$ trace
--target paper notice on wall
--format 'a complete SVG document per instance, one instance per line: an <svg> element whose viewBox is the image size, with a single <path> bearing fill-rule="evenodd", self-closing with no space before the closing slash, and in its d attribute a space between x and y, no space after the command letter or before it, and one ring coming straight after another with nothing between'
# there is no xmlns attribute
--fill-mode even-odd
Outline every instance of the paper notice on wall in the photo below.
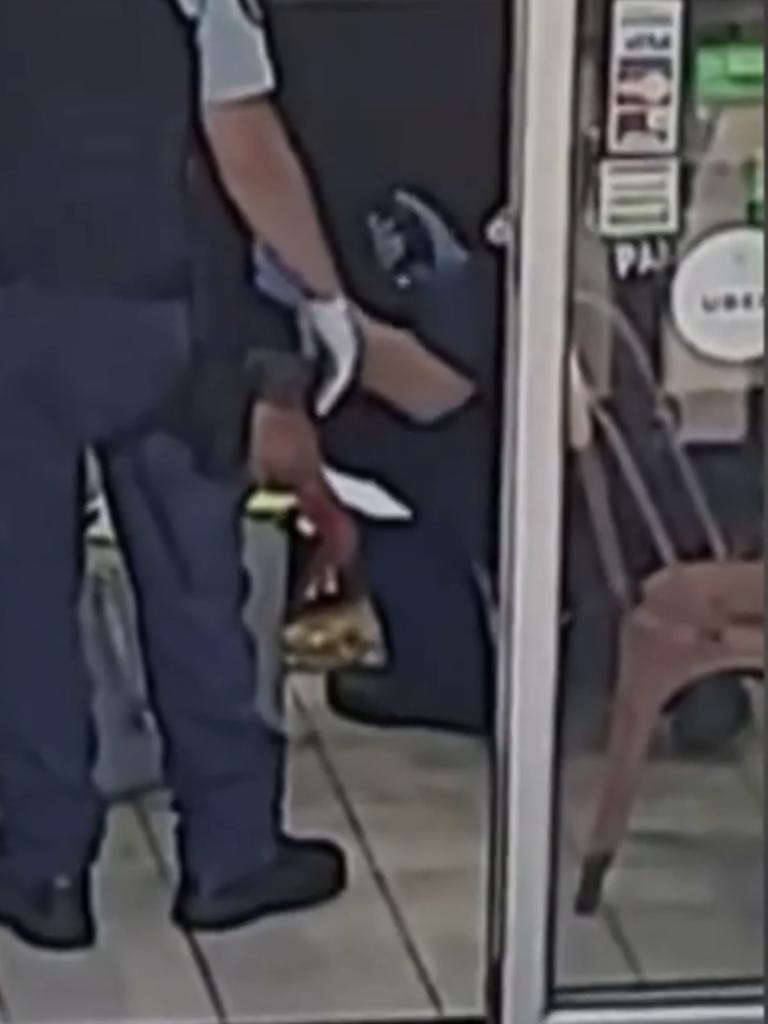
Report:
<svg viewBox="0 0 768 1024"><path fill-rule="evenodd" d="M680 230L680 164L677 158L658 159L646 158L642 159L608 159L601 162L599 173L599 232L604 238L613 239L643 238L674 235Z"/></svg>
<svg viewBox="0 0 768 1024"><path fill-rule="evenodd" d="M681 109L684 15L683 0L616 0L613 7L608 105L607 148L610 155L673 155L679 148Z"/></svg>

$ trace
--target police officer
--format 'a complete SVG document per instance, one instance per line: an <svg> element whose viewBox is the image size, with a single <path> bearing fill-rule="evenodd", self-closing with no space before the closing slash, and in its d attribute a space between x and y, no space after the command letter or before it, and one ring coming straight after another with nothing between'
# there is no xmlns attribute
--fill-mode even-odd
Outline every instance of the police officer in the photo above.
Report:
<svg viewBox="0 0 768 1024"><path fill-rule="evenodd" d="M355 383L418 420L427 421L468 400L472 390L445 364L440 364L413 333L381 321L358 308L352 311L326 238L303 164L285 129L273 98L278 84L271 57L268 36L258 0L178 0L182 9L197 25L197 40L202 66L203 120L218 176L238 212L248 249L254 248L254 271L263 289L286 301L285 288L302 293L302 317L309 319L315 342L330 363L317 394L316 410L327 415Z"/></svg>
<svg viewBox="0 0 768 1024"><path fill-rule="evenodd" d="M90 870L98 852L104 813L92 779L93 739L89 716L90 688L79 643L76 614L80 579L80 483L84 450L99 447L118 530L136 585L153 701L164 734L167 768L179 813L178 846L182 871L172 916L182 926L218 930L253 921L265 914L318 902L337 894L344 885L344 858L329 842L291 840L280 832L280 749L259 721L253 703L251 655L240 615L238 488L232 472L237 443L218 444L228 415L242 427L256 396L255 440L290 437L304 381L290 358L256 359L245 365L235 344L217 349L210 330L227 289L214 268L233 265L238 248L204 160L188 173L195 142L193 51L169 0L4 0L0 12L0 126L6 155L0 173L0 694L0 805L4 817L0 862L0 923L34 945L56 950L88 947L96 938L90 898Z"/></svg>

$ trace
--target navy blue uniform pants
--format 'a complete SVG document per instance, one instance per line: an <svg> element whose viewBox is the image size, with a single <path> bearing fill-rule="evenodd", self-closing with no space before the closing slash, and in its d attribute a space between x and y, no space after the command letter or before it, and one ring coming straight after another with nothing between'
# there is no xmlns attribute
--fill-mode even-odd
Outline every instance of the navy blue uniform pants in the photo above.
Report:
<svg viewBox="0 0 768 1024"><path fill-rule="evenodd" d="M104 812L92 780L94 741L90 712L91 690L82 655L77 614L82 563L81 472L84 449L93 445L101 454L119 537L135 582L152 696L165 741L168 774L181 816L180 853L188 871L211 882L235 880L273 852L281 752L255 713L253 656L242 620L237 484L202 478L182 443L148 426L151 417L189 358L185 308L169 303L141 303L15 286L0 289L0 718L0 798L5 856L12 871L35 880L79 871L96 857Z"/></svg>

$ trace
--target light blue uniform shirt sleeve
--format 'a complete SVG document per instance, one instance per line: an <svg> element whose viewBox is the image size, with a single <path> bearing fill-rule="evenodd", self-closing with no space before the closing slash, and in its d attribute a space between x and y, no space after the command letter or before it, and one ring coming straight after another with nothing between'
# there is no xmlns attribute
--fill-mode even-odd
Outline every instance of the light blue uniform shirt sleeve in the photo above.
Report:
<svg viewBox="0 0 768 1024"><path fill-rule="evenodd" d="M197 39L200 55L202 101L208 103L224 103L267 95L275 89L276 78L258 0L177 0L184 14L197 21Z"/></svg>

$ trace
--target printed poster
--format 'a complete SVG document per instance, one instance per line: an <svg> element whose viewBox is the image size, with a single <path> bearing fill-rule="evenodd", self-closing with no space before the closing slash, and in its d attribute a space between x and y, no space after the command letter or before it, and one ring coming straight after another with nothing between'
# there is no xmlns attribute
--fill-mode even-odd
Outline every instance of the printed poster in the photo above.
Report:
<svg viewBox="0 0 768 1024"><path fill-rule="evenodd" d="M673 155L679 148L681 109L684 9L682 0L616 0L613 10L608 106L607 147L611 156L652 156Z"/></svg>
<svg viewBox="0 0 768 1024"><path fill-rule="evenodd" d="M674 158L608 159L601 162L599 178L599 232L605 239L625 239L675 235L680 229L680 160Z"/></svg>

